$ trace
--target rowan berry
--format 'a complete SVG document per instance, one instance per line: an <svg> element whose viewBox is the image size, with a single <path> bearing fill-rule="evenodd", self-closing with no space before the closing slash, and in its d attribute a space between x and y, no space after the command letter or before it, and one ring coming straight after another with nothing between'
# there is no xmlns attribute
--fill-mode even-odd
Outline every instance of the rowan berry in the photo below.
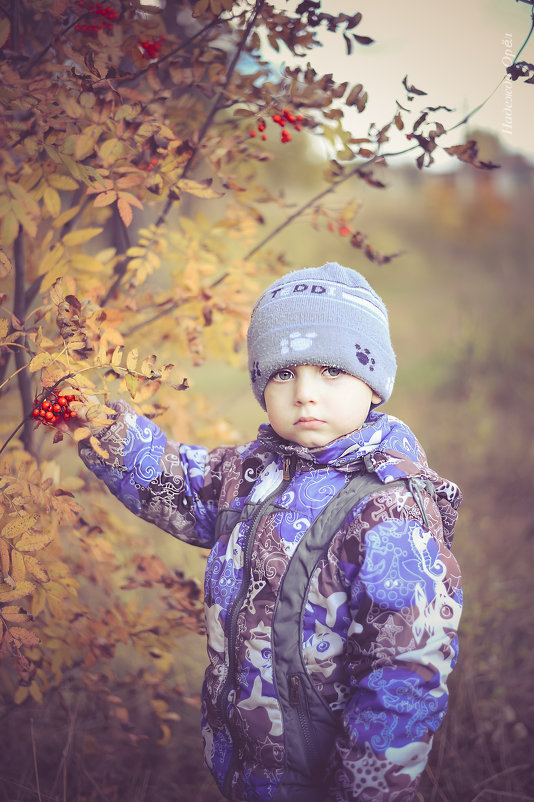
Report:
<svg viewBox="0 0 534 802"><path fill-rule="evenodd" d="M249 131L249 137L253 138L256 137L256 131L252 129L252 130Z"/></svg>
<svg viewBox="0 0 534 802"><path fill-rule="evenodd" d="M44 417L49 421L53 418L54 418L54 415L52 411L51 410L47 410Z"/></svg>
<svg viewBox="0 0 534 802"><path fill-rule="evenodd" d="M291 134L286 130L283 130L281 138L281 142L284 143L288 142L292 140Z"/></svg>
<svg viewBox="0 0 534 802"><path fill-rule="evenodd" d="M69 414L70 414L70 418L74 418L77 417L77 412L75 411L70 411Z"/></svg>
<svg viewBox="0 0 534 802"><path fill-rule="evenodd" d="M58 400L58 404L62 406L66 406L68 402L68 400L67 398L63 396L59 396Z"/></svg>
<svg viewBox="0 0 534 802"><path fill-rule="evenodd" d="M267 140L267 137L264 133L263 135L262 133L261 138L263 141Z"/></svg>
<svg viewBox="0 0 534 802"><path fill-rule="evenodd" d="M263 132L265 129L266 128L265 123L261 122L258 125L258 131Z"/></svg>
<svg viewBox="0 0 534 802"><path fill-rule="evenodd" d="M40 411L38 408L34 408L32 411L32 416L35 418L39 417L40 413Z"/></svg>
<svg viewBox="0 0 534 802"><path fill-rule="evenodd" d="M44 399L41 405L41 406L45 411L49 409L51 407L51 403L46 399Z"/></svg>
<svg viewBox="0 0 534 802"><path fill-rule="evenodd" d="M58 414L61 413L62 409L61 405L58 404L60 403L54 403L52 407L52 412L53 410L54 414Z"/></svg>

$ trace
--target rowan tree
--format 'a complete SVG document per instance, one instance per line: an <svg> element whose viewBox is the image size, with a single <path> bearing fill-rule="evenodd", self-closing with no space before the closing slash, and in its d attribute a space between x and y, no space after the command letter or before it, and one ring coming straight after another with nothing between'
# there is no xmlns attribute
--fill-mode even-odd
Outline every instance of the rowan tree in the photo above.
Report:
<svg viewBox="0 0 534 802"><path fill-rule="evenodd" d="M182 631L202 631L201 592L198 583L166 568L157 557L141 556L142 542L124 543L124 524L111 513L89 478L66 477L59 482L49 460L42 471L42 458L60 445L53 405L76 414L80 397L93 396L88 426L77 430L74 441L89 437L111 421L107 400L124 393L141 412L153 418L172 405L182 409L181 435L194 430L182 364L209 356L240 363L251 305L260 288L285 262L275 247L276 235L302 215L328 236L345 237L373 263L385 264L395 255L380 253L357 226L355 202L340 205L334 190L350 181L385 188L377 169L397 152L412 151L419 168L429 166L447 124L436 119L452 110L426 104L425 92L403 77L388 121L356 134L346 126L348 108L362 113L369 99L363 85L318 74L306 59L324 36L336 37L349 54L372 44L359 14L325 12L317 0L303 0L293 12L262 0L180 0L162 8L131 0L109 0L109 4L62 0L17 1L0 10L0 189L2 309L0 320L0 389L5 409L0 475L0 559L0 656L5 664L2 707L68 688L99 696L129 738L127 706L98 678L114 676L113 657L120 642L137 651L142 679L165 740L174 714L157 690L170 670L172 644ZM265 179L285 147L298 159L306 136L328 140L332 157L325 166L323 188L295 209L289 186L276 193ZM301 57L300 66L274 71L268 60L269 48ZM475 142L448 149L452 155L482 168L495 166L479 160ZM144 588L155 600L140 609L137 596L123 591ZM278 210L277 223L265 229L266 209ZM94 601L97 590L104 595L101 605Z"/></svg>

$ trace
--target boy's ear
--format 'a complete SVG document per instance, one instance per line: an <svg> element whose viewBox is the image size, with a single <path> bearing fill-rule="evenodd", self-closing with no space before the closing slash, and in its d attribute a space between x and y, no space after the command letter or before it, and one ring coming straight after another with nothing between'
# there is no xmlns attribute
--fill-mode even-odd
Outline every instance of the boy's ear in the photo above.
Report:
<svg viewBox="0 0 534 802"><path fill-rule="evenodd" d="M383 401L382 400L373 390L372 397L372 404L379 404Z"/></svg>

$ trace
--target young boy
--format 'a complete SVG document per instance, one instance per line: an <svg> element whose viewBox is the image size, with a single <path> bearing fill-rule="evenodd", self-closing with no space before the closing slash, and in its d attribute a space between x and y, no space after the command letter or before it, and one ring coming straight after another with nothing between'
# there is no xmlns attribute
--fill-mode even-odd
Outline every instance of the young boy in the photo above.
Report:
<svg viewBox="0 0 534 802"><path fill-rule="evenodd" d="M202 724L206 761L224 797L241 802L349 802L406 802L413 800L434 736L447 707L446 680L456 660L461 600L460 572L450 549L461 494L456 486L431 470L413 433L402 422L375 409L391 395L396 369L385 306L361 274L331 262L322 267L295 271L278 280L262 294L253 311L248 337L249 365L253 393L269 417L253 443L211 450L169 442L159 428L121 401L115 403L116 421L99 436L110 458L102 461L86 442L80 446L81 458L123 503L136 514L189 543L210 549L205 576L205 602L209 661L203 688Z"/></svg>

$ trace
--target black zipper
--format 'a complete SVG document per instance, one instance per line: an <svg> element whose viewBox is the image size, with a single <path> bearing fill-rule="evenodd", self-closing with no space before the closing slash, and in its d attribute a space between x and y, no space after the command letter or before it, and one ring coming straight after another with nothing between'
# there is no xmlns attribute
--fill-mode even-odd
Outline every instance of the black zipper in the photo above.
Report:
<svg viewBox="0 0 534 802"><path fill-rule="evenodd" d="M288 676L289 690L289 704L296 710L300 726L304 739L310 761L310 767L317 766L319 759L316 748L314 728L310 720L308 707L306 699L305 693L302 687L302 678L301 674L291 674Z"/></svg>
<svg viewBox="0 0 534 802"><path fill-rule="evenodd" d="M235 644L237 633L237 622L242 605L248 593L251 565L251 559L255 536L261 517L268 509L272 500L280 494L291 481L294 468L293 458L289 456L283 456L283 476L282 481L260 504L254 515L244 544L243 575L241 586L228 613L225 624L225 630L228 646L228 673L219 698L219 712L223 721L227 719L227 710L228 696L232 687L237 688ZM234 744L234 750L225 777L223 785L223 794L228 797L230 790L230 784L237 760ZM227 725L230 730L229 721Z"/></svg>

